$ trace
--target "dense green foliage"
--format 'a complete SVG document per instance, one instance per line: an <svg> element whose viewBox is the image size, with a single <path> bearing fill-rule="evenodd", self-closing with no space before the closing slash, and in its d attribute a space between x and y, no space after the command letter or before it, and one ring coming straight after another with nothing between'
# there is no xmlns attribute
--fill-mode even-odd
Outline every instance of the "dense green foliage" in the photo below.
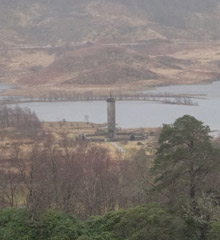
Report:
<svg viewBox="0 0 220 240"><path fill-rule="evenodd" d="M83 230L82 224L77 220L73 217L65 215L65 214L59 212L47 211L40 219L37 228L38 236L36 236L37 239L44 240L60 240L60 239L65 240L72 239L70 240L75 240L79 238L82 234Z"/></svg>
<svg viewBox="0 0 220 240"><path fill-rule="evenodd" d="M83 233L84 228L82 224L77 220L73 217L64 214L59 212L48 211L40 215L38 219L33 219L26 209L12 208L1 210L0 215L0 239L3 240L37 240L77 240Z"/></svg>
<svg viewBox="0 0 220 240"><path fill-rule="evenodd" d="M2 210L0 213L0 239L3 240L84 240L154 240L201 240L197 234L200 227L194 220L186 217L181 217L171 213L170 211L156 204L151 204L146 206L140 206L129 210L117 211L109 213L101 217L93 217L86 222L82 222L70 216L59 212L49 211L40 215L38 219L33 220L26 209L18 209L14 208ZM215 221L210 224L210 228L208 240L215 240L220 239L220 221Z"/></svg>
<svg viewBox="0 0 220 240"><path fill-rule="evenodd" d="M1 210L0 215L0 239L3 240L15 240L13 239L27 240L32 239L35 233L35 229L34 229L30 220L30 216L26 210L25 209L21 209L9 208L10 209L5 209Z"/></svg>
<svg viewBox="0 0 220 240"><path fill-rule="evenodd" d="M214 221L213 223L212 221L211 228L211 229L209 233L209 239L212 240L219 240L220 238L220 222Z"/></svg>

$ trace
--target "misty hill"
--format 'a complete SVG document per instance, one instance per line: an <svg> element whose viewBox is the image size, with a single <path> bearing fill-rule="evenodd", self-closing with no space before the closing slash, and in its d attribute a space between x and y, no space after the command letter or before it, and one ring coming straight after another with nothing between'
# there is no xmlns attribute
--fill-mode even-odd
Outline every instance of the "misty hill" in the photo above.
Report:
<svg viewBox="0 0 220 240"><path fill-rule="evenodd" d="M17 0L0 0L1 40L5 38L11 42L19 42L45 44L60 44L67 41L73 42L106 40L144 40L158 38L184 38L201 40L201 36L204 39L217 39L220 35L220 30L218 23L220 19L219 8L220 0L187 0L183 1L179 0L138 0L134 1L130 0L61 0Z"/></svg>
<svg viewBox="0 0 220 240"><path fill-rule="evenodd" d="M65 85L108 84L145 82L149 85L196 81L209 80L219 75L219 55L214 55L220 53L218 47L207 48L203 46L177 46L176 42L193 42L210 43L218 41L220 37L220 0L135 0L37 0L0 0L0 44L2 59L0 66L0 81L27 85L46 84L63 86ZM28 50L20 49L19 46L45 46L45 49L36 48ZM189 50L196 54L187 56ZM212 55L211 59L207 60L207 53ZM76 47L76 43L81 46Z"/></svg>

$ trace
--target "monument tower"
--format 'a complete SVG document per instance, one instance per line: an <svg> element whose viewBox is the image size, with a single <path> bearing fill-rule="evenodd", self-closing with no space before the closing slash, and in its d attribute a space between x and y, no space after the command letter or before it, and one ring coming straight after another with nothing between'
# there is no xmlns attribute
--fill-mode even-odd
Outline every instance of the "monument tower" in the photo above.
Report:
<svg viewBox="0 0 220 240"><path fill-rule="evenodd" d="M116 122L115 117L116 119L115 108L115 97L114 99L111 95L111 97L107 99L107 110L108 126L108 138L113 139L117 138L116 137Z"/></svg>

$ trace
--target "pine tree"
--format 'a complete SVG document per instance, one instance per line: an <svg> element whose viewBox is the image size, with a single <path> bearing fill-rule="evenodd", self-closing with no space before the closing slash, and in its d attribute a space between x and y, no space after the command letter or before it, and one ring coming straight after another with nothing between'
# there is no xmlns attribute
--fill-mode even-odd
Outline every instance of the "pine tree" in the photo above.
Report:
<svg viewBox="0 0 220 240"><path fill-rule="evenodd" d="M185 115L175 121L174 125L169 125L165 124L162 129L159 139L159 146L157 150L154 165L152 170L156 175L155 183L157 189L172 189L176 199L183 196L188 197L192 200L201 195L205 190L205 180L207 176L215 166L219 164L218 151L211 145L210 128L202 124L204 123L189 115Z"/></svg>

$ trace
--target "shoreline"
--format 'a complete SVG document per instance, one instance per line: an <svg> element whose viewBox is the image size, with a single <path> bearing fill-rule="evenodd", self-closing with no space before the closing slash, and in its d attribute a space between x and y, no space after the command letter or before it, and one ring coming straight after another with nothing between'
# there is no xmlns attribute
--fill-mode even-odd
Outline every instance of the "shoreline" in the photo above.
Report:
<svg viewBox="0 0 220 240"><path fill-rule="evenodd" d="M2 86L7 88L0 90L0 97L10 97L39 98L43 98L47 95L52 95L61 94L63 95L74 94L78 95L82 97L88 95L96 97L105 96L113 93L119 93L124 94L137 92L150 92L162 87L176 86L199 85L208 85L220 81L220 77L215 79L213 79L202 81L198 81L187 83L189 82L178 83L180 82L172 83L156 84L150 85L141 83L141 86L136 87L131 85L130 87L126 85L108 86L107 85L103 86L97 85L99 86L84 86L86 87L78 86L72 86L68 89L64 88L55 87L45 90L48 86L36 86L36 88L32 87L23 86L19 86L5 83L0 83L0 87ZM130 90L132 87L132 91Z"/></svg>

